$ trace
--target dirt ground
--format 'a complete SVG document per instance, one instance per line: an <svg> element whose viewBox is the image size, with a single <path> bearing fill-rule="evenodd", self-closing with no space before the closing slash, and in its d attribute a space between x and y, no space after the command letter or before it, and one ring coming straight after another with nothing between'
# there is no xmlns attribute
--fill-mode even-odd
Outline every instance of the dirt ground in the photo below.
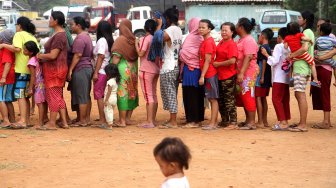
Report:
<svg viewBox="0 0 336 188"><path fill-rule="evenodd" d="M331 188L336 187L336 128L328 130L316 130L310 129L307 133L273 132L267 129L252 131L229 131L221 129L216 131L203 131L199 129L177 129L171 130L149 129L142 129L135 126L130 126L126 128L116 128L111 131L103 130L96 128L75 128L46 132L29 129L23 130L0 130L0 143L0 187L7 188L78 187L109 187L130 188L139 187L144 188L159 187L164 178L152 155L153 148L162 139L167 136L180 136L190 148L193 156L189 170L185 171L192 188L233 187L280 187L294 187ZM309 107L308 126L320 122L323 116L321 112L313 111L311 107L311 100L307 93ZM140 93L140 107L135 110L133 119L140 123L145 119L145 110L141 92ZM291 122L297 122L299 117L297 104L292 91L291 106L293 118ZM332 124L336 126L335 106L336 102L336 89L332 87ZM273 125L276 121L276 117L269 97L269 122ZM163 122L168 117L168 113L159 108L157 122ZM96 119L98 114L95 102L91 119ZM243 111L238 109L238 120L243 121ZM180 107L179 118L179 123L183 123L182 107ZM38 119L37 115L32 115L33 123ZM67 100L70 94L65 91ZM72 113L70 117L74 118L76 114ZM206 117L210 117L208 109Z"/></svg>

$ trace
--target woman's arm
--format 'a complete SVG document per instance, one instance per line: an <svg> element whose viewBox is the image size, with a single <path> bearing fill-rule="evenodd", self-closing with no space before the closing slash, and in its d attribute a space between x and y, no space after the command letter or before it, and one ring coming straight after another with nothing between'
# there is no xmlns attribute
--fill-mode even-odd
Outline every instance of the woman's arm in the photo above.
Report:
<svg viewBox="0 0 336 188"><path fill-rule="evenodd" d="M266 60L262 60L262 72L261 77L259 82L261 83L259 84L263 84L264 83L264 79L266 67L267 62L266 64Z"/></svg>
<svg viewBox="0 0 336 188"><path fill-rule="evenodd" d="M11 63L5 63L4 69L2 74L0 82L0 86L4 85L6 81L7 77L8 74L12 65Z"/></svg>
<svg viewBox="0 0 336 188"><path fill-rule="evenodd" d="M243 82L244 75L250 64L251 59L252 61L253 55L254 54L248 54L244 56L243 63L242 67L237 77L237 81L240 83Z"/></svg>
<svg viewBox="0 0 336 188"><path fill-rule="evenodd" d="M143 57L146 53L146 51L140 51L139 42L138 38L137 40L136 38L135 46L137 53L139 57ZM143 39L143 44L145 42Z"/></svg>
<svg viewBox="0 0 336 188"><path fill-rule="evenodd" d="M61 51L60 49L56 48L57 49L53 49L49 52L51 53L43 54L37 54L37 58L43 60L49 61L54 60L58 57Z"/></svg>
<svg viewBox="0 0 336 188"><path fill-rule="evenodd" d="M290 54L289 57L291 59L301 55L308 51L309 47L308 43L303 43L300 49Z"/></svg>
<svg viewBox="0 0 336 188"><path fill-rule="evenodd" d="M68 71L68 75L67 77L68 81L70 81L72 77L72 74L74 69L78 63L80 59L82 56L82 54L80 53L75 53L73 57L72 62Z"/></svg>
<svg viewBox="0 0 336 188"><path fill-rule="evenodd" d="M268 65L273 66L279 63L281 63L280 60L281 54L282 56L281 47L277 46L274 49L272 56L270 56L267 52L265 48L262 48L261 51L264 56L267 57L268 61L267 59L267 64L270 64ZM284 50L286 50L285 48Z"/></svg>
<svg viewBox="0 0 336 188"><path fill-rule="evenodd" d="M204 79L206 73L207 73L211 60L211 56L213 55L209 54L205 54L205 58L204 62L205 60L204 65L202 71L201 76L199 80L199 85L204 85Z"/></svg>
<svg viewBox="0 0 336 188"><path fill-rule="evenodd" d="M105 57L106 56L102 54L98 54L97 62L96 65L92 80L94 81L94 82L98 80L98 73L100 69L102 64Z"/></svg>
<svg viewBox="0 0 336 188"><path fill-rule="evenodd" d="M236 57L233 57L229 59L221 62L214 61L216 62L213 63L214 67L218 68L217 67L225 66L229 66L236 63L236 59L237 61Z"/></svg>
<svg viewBox="0 0 336 188"><path fill-rule="evenodd" d="M330 51L323 55L319 56L315 56L316 59L320 61L323 61L331 58L336 55L336 48L334 48L334 49Z"/></svg>
<svg viewBox="0 0 336 188"><path fill-rule="evenodd" d="M31 75L29 84L28 88L28 92L27 92L29 96L32 96L33 94L35 83L36 77L36 71L35 69L36 67L30 65L29 67L28 65L30 72Z"/></svg>
<svg viewBox="0 0 336 188"><path fill-rule="evenodd" d="M12 45L6 44L0 44L0 49L5 48L12 52L17 53L21 51L21 48L16 47Z"/></svg>

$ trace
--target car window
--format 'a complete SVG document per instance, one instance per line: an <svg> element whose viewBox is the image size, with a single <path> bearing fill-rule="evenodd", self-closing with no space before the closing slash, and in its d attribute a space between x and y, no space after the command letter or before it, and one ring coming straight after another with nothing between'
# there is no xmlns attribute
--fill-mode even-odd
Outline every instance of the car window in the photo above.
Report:
<svg viewBox="0 0 336 188"><path fill-rule="evenodd" d="M290 21L293 22L297 22L298 20L298 16L296 15L290 15Z"/></svg>
<svg viewBox="0 0 336 188"><path fill-rule="evenodd" d="M262 21L262 23L267 24L283 24L287 22L286 13L285 11L266 11L263 16Z"/></svg>
<svg viewBox="0 0 336 188"><path fill-rule="evenodd" d="M147 11L145 10L143 10L143 15L144 19L148 19Z"/></svg>

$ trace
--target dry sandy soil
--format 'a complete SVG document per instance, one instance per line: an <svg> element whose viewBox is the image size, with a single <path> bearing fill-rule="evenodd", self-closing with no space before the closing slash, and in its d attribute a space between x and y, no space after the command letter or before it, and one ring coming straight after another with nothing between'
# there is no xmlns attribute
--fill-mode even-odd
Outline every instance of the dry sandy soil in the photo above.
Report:
<svg viewBox="0 0 336 188"><path fill-rule="evenodd" d="M199 129L177 129L173 130L147 129L140 129L133 125L126 128L116 128L111 131L103 130L96 128L72 128L68 130L62 130L43 132L30 129L22 130L0 130L1 136L7 138L0 138L0 187L4 188L11 187L19 188L28 187L32 188L53 187L109 187L130 188L139 187L144 188L159 187L164 178L152 155L152 150L157 143L166 136L180 136L191 149L193 157L191 163L190 169L185 172L189 179L191 187L195 188L228 187L294 187L331 188L336 187L336 129L326 130L316 130L310 129L307 133L273 132L267 129L252 131L229 131L220 129L216 131L203 131ZM309 126L320 121L323 113L311 111L311 101L307 94L310 108L308 122ZM135 110L134 119L141 123L145 118L144 100L140 100L140 107ZM292 96L291 105L293 118L291 122L297 122L299 117L296 100ZM332 93L332 124L336 126L335 106L336 102L336 90L333 86ZM269 120L272 125L277 121L274 110L269 97ZM167 112L159 110L157 121L162 122L169 116ZM92 119L98 118L98 113L94 104ZM238 109L239 120L243 120L242 109ZM179 122L183 123L183 113L179 113ZM31 117L36 122L37 114ZM69 95L66 91L66 96L69 100ZM209 118L209 109L206 114ZM74 118L73 112L70 117Z"/></svg>

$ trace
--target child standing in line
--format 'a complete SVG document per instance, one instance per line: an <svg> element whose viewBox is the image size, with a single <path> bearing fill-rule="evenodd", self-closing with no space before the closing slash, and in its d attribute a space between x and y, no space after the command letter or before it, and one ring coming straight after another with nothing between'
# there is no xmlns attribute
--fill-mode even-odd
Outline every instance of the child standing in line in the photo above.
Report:
<svg viewBox="0 0 336 188"><path fill-rule="evenodd" d="M13 99L13 90L15 79L15 73L14 68L15 58L14 53L5 48L1 48L3 49L0 49L0 77L1 75L0 82L0 111L3 118L3 122L0 125L0 127L9 127L14 120L15 122L14 108L12 103ZM12 40L14 35L14 32L8 29L6 29L0 33L0 43L11 44L12 44Z"/></svg>
<svg viewBox="0 0 336 188"><path fill-rule="evenodd" d="M268 51L264 48L261 49L261 53L267 58L267 62L273 69L273 77L272 100L275 111L279 122L275 124L272 128L273 131L284 131L288 130L288 121L291 117L290 112L290 102L289 81L290 77L288 72L283 71L281 67L284 61L285 62L287 57L289 53L289 50L285 49L283 42L287 34L287 28L283 28L279 29L278 33L277 42L278 43L275 47L272 56L269 55Z"/></svg>
<svg viewBox="0 0 336 188"><path fill-rule="evenodd" d="M313 41L302 33L300 31L300 26L297 22L292 22L288 24L287 25L288 34L284 40L284 44L286 49L290 48L291 52L293 53L300 49L302 46L301 41L308 42L312 45L313 45ZM311 67L312 75L313 77L313 81L311 81L311 85L313 86L320 87L320 82L318 81L314 59L308 52L306 52L301 55L294 58L294 60L303 60L307 62ZM290 61L286 61L283 65L283 70L288 71L290 70L291 64L294 62Z"/></svg>
<svg viewBox="0 0 336 188"><path fill-rule="evenodd" d="M256 98L257 110L258 118L258 122L256 126L259 128L262 128L269 127L267 119L267 110L268 112L267 98L266 98L269 94L270 88L272 85L272 73L270 65L267 64L267 57L262 54L260 50L264 49L267 51L268 55L271 55L271 49L269 45L269 41L273 38L274 33L273 32L270 28L265 28L261 33L259 37L258 42L261 46L260 45L259 50L257 56L257 61L259 68L260 71L256 81L255 94Z"/></svg>
<svg viewBox="0 0 336 188"><path fill-rule="evenodd" d="M184 174L183 169L189 169L189 163L191 156L189 148L183 142L180 138L174 137L166 137L155 147L153 152L155 159L160 167L161 171L166 178L166 180L162 183L161 188L190 188L189 183L187 178Z"/></svg>
<svg viewBox="0 0 336 188"><path fill-rule="evenodd" d="M316 41L317 55L319 56L323 55L336 48L336 39L330 37L330 35L332 31L332 27L330 23L325 23L321 24L319 29L320 37L318 37ZM336 60L332 58L331 58L322 62L322 64L326 64L331 66L333 68L335 80L336 78ZM336 86L336 79L335 82L333 85Z"/></svg>
<svg viewBox="0 0 336 188"><path fill-rule="evenodd" d="M112 130L113 123L114 117L114 109L117 104L117 95L118 83L120 79L120 76L117 65L113 64L108 64L105 68L106 75L108 80L107 83L104 93L104 110L106 121L108 125L104 125L100 128L106 128L104 129Z"/></svg>
<svg viewBox="0 0 336 188"><path fill-rule="evenodd" d="M217 71L213 64L216 53L216 45L214 40L209 33L214 29L214 25L208 20L204 19L200 21L199 28L199 33L203 36L204 40L201 44L200 49L200 69L202 70L200 79L199 80L199 85L205 85L205 96L209 101L211 105L211 117L210 124L203 127L202 130L213 130L217 129L217 120L219 108L217 99L219 98L218 80Z"/></svg>
<svg viewBox="0 0 336 188"><path fill-rule="evenodd" d="M40 51L38 47L35 42L31 41L29 41L24 44L24 49L23 53L30 58L27 65L30 71L31 75L29 86L27 90L27 94L30 96L34 95L34 101L37 106L38 106L39 116L38 124L36 128L41 130L45 130L43 126L46 121L48 121L47 112L47 105L45 95L45 89L44 80L42 72L42 67L38 61L37 57L36 56L39 52Z"/></svg>

